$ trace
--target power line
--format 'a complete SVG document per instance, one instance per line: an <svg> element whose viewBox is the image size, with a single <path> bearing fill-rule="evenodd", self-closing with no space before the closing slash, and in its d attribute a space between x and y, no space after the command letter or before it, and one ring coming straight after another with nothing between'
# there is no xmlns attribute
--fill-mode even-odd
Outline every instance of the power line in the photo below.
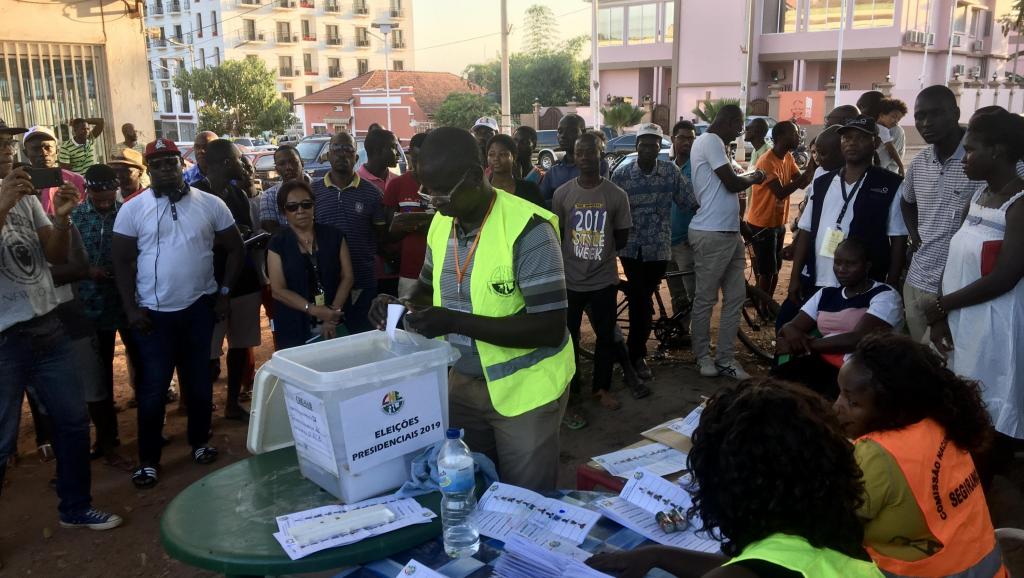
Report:
<svg viewBox="0 0 1024 578"><path fill-rule="evenodd" d="M413 50L416 52L458 44L500 35L502 31L499 31L474 37L423 47L418 47ZM557 18L567 16L581 12L590 10L590 8L583 8L560 14L554 16Z"/></svg>

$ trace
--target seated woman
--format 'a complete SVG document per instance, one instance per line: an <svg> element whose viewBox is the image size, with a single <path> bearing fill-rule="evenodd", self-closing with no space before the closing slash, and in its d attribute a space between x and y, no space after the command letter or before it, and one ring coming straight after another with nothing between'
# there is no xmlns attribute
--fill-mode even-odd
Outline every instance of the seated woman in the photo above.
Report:
<svg viewBox="0 0 1024 578"><path fill-rule="evenodd" d="M855 440L854 452L863 474L865 497L857 513L863 521L865 546L879 567L890 576L955 576L967 578L1006 577L984 493L971 453L986 451L994 433L977 384L957 377L929 347L893 333L881 333L865 337L839 373L840 395L834 406L847 435Z"/></svg>
<svg viewBox="0 0 1024 578"><path fill-rule="evenodd" d="M277 202L280 212L286 216L288 226L280 230L269 243L267 255L267 266L273 298L280 304L274 311L275 346L279 350L296 346L320 339L329 339L337 336L337 324L342 320L342 307L348 297L354 281L354 277L348 248L343 234L334 227L314 224L314 204L312 192L307 183L296 180L283 183L278 191Z"/></svg>
<svg viewBox="0 0 1024 578"><path fill-rule="evenodd" d="M837 375L846 355L854 351L859 341L870 332L900 327L903 321L903 306L899 295L891 286L873 281L867 276L870 267L865 246L855 238L849 238L840 243L835 252L833 269L841 287L821 289L808 300L794 319L782 327L777 342L777 364L774 375L806 385L832 401L838 396Z"/></svg>
<svg viewBox="0 0 1024 578"><path fill-rule="evenodd" d="M687 516L704 524L701 528L722 541L722 552L730 558L658 546L593 556L587 563L598 570L616 572L619 577L641 578L654 566L681 577L730 578L881 578L882 574L868 559L861 545L863 530L855 512L864 491L851 447L826 401L804 387L780 381L754 378L718 392L706 406L693 437L688 466L694 478L693 505Z"/></svg>
<svg viewBox="0 0 1024 578"><path fill-rule="evenodd" d="M492 186L503 190L523 199L543 207L544 203L538 185L534 182L521 179L517 173L520 169L517 161L517 146L512 137L502 134L497 134L488 141L486 148L486 159L490 174L489 178Z"/></svg>

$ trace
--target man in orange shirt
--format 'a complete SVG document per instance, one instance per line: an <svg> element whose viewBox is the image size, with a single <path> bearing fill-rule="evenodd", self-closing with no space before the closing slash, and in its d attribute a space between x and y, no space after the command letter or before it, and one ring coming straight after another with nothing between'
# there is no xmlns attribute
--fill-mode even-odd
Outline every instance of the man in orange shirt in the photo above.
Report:
<svg viewBox="0 0 1024 578"><path fill-rule="evenodd" d="M773 147L758 158L755 166L765 174L764 182L752 186L746 222L749 228L749 237L755 253L757 282L759 288L769 295L774 294L781 265L781 256L789 210L789 195L809 185L814 173L814 166L810 166L801 174L792 154L799 143L799 134L797 126L788 120L776 124L772 129Z"/></svg>

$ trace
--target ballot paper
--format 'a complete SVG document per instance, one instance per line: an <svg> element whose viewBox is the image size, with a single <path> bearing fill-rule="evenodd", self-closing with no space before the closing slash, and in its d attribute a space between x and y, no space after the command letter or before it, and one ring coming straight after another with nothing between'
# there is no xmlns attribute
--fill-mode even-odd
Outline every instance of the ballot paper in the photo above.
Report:
<svg viewBox="0 0 1024 578"><path fill-rule="evenodd" d="M481 498L475 513L480 533L486 536L504 541L512 534L521 532L534 533L536 528L576 545L581 544L600 517L597 512L571 505L556 499L546 498L536 493L516 486L496 482L490 486Z"/></svg>
<svg viewBox="0 0 1024 578"><path fill-rule="evenodd" d="M629 448L594 457L593 460L603 467L606 471L613 475L626 478L633 472L640 468L644 468L661 476L668 475L686 469L686 454L660 443L653 443L634 448Z"/></svg>
<svg viewBox="0 0 1024 578"><path fill-rule="evenodd" d="M396 328L406 308L404 304L398 303L390 303L387 307L386 333L390 341L394 341L396 337Z"/></svg>
<svg viewBox="0 0 1024 578"><path fill-rule="evenodd" d="M696 531L702 525L698 518L689 519L689 528L678 532L666 533L657 523L655 517L656 513L674 508L684 513L693 504L689 494L679 486L669 482L649 470L641 469L633 473L618 497L600 498L593 503L604 515L616 522L658 543L698 552L716 553L720 551L720 542Z"/></svg>
<svg viewBox="0 0 1024 578"><path fill-rule="evenodd" d="M666 426L680 434L691 438L700 421L704 405L699 405L681 421L674 421Z"/></svg>
<svg viewBox="0 0 1024 578"><path fill-rule="evenodd" d="M522 533L511 534L505 542L504 553L495 563L495 574L504 578L607 578L606 574L597 571L586 565L585 561L591 554L540 530L535 528L533 533L528 536Z"/></svg>
<svg viewBox="0 0 1024 578"><path fill-rule="evenodd" d="M432 511L422 506L414 499L390 495L347 505L329 505L291 514L276 517L279 531L273 535L291 559L295 560L325 549L351 544L367 538L384 534L413 524L428 523L436 516ZM385 504L396 516L394 521L376 527L360 529L350 533L332 536L302 547L290 536L289 529L312 519L348 512L378 504Z"/></svg>
<svg viewBox="0 0 1024 578"><path fill-rule="evenodd" d="M443 575L431 569L427 566L413 559L410 560L394 578L405 578L409 577L420 578L448 578Z"/></svg>

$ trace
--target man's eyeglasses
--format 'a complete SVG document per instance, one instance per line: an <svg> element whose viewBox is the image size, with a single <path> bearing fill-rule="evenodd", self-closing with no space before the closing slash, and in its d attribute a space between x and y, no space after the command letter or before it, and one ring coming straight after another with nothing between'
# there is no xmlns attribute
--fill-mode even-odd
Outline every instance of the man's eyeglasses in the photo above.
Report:
<svg viewBox="0 0 1024 578"><path fill-rule="evenodd" d="M423 192L427 190L425 186L421 186L418 195L425 201L431 204L431 206L436 207L437 202L445 203L449 203L455 191L461 186L468 176L469 170L467 170L456 184L444 195L433 195Z"/></svg>
<svg viewBox="0 0 1024 578"><path fill-rule="evenodd" d="M290 213L297 212L301 208L307 211L312 210L314 206L314 202L311 200L306 200L298 202L289 202L284 205L286 211Z"/></svg>

